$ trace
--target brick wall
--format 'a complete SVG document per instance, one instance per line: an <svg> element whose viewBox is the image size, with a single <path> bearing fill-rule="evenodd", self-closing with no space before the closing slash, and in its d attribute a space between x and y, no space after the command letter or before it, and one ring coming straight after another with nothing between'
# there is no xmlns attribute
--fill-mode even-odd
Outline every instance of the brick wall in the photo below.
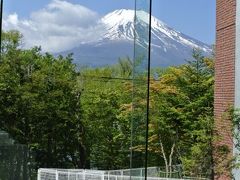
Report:
<svg viewBox="0 0 240 180"><path fill-rule="evenodd" d="M227 162L232 155L232 148L233 146L231 132L231 122L227 118L222 116L226 115L226 111L230 106L234 104L234 100L235 88L234 90L235 82L235 52L236 16L236 0L217 0L217 23L216 30L217 28L216 39L216 53L215 76L215 100L214 104L215 122L216 130L219 137L215 143L216 150L221 148L219 147L223 145L227 145L229 149L229 158L223 158L226 162L220 162L219 154L215 152L215 173L218 172L222 165L224 166ZM226 171L219 176L215 175L215 179L224 180L230 179L229 172Z"/></svg>

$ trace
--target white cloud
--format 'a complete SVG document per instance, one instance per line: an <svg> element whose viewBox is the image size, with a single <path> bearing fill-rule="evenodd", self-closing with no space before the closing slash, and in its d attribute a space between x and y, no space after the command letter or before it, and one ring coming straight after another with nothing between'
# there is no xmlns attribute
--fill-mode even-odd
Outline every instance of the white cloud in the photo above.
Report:
<svg viewBox="0 0 240 180"><path fill-rule="evenodd" d="M76 46L81 43L95 40L99 38L103 32L103 25L99 21L99 17L97 13L85 7L78 4L73 4L69 2L65 1L57 0L51 0L53 1L43 9L32 13L28 19L20 19L16 13L11 14L6 17L3 22L3 26L5 30L16 29L22 33L24 37L24 47L27 48L41 45L44 52L45 51L54 52L58 52L70 49Z"/></svg>

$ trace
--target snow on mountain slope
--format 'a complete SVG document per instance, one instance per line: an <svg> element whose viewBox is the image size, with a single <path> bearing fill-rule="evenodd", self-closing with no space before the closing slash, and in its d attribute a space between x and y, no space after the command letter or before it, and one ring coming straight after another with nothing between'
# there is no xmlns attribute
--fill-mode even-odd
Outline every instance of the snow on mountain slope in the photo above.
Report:
<svg viewBox="0 0 240 180"><path fill-rule="evenodd" d="M75 61L80 64L99 65L113 64L116 63L118 58L126 56L133 57L134 29L134 10L120 9L121 10L116 10L106 15L101 19L99 23L101 23L105 29L103 34L99 37L98 41L82 44L75 48L64 53L73 52ZM152 16L152 66L161 66L176 65L185 63L185 60L191 58L191 54L193 49L198 49L202 51L206 54L210 54L212 50L210 46L192 38L177 31L169 27L164 23ZM146 27L148 20L148 14L142 11L137 13L142 15L141 16L138 26ZM147 44L142 44L140 45L144 46Z"/></svg>
<svg viewBox="0 0 240 180"><path fill-rule="evenodd" d="M113 12L108 14L102 18L102 21L106 28L106 34L104 34L103 39L117 40L122 39L133 40L134 38L134 11L132 10L128 10L120 9L122 10L117 10Z"/></svg>
<svg viewBox="0 0 240 180"><path fill-rule="evenodd" d="M136 13L132 10L121 9L108 14L102 18L102 22L106 25L107 29L107 31L104 37L108 39L114 40L121 39L133 40L134 38L134 13ZM192 47L193 48L198 48L204 51L204 52L211 51L211 49L206 45L190 38L177 31L176 31L169 27L164 23L159 20L153 16L152 17L152 33L153 39L158 39L158 40L163 42L166 47L171 47L172 43L171 45L167 39L169 38L183 45ZM148 18L148 14L143 14L142 17L146 17L147 20ZM148 21L143 18L143 22L141 23L148 23Z"/></svg>

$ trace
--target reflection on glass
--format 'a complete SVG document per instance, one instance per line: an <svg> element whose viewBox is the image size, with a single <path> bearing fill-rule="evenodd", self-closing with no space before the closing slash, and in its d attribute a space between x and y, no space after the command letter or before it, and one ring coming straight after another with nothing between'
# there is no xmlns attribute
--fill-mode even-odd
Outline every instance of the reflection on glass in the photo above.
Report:
<svg viewBox="0 0 240 180"><path fill-rule="evenodd" d="M150 27L149 22L150 0L136 0L135 9L135 35L134 58L134 63L133 86L133 102L132 100L133 110L132 116L131 143L131 176L138 176L145 177L145 171L144 169L146 161L146 141L147 119L147 103L148 81L148 73L149 51L149 33ZM137 168L143 168L141 169L135 169Z"/></svg>

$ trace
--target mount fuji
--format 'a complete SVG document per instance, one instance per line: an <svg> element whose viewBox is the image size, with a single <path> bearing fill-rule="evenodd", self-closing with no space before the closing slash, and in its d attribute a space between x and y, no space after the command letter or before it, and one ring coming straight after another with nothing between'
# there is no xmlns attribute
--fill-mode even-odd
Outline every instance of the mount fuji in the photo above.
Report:
<svg viewBox="0 0 240 180"><path fill-rule="evenodd" d="M98 40L92 41L79 43L79 45L72 49L63 52L58 54L65 55L73 52L74 63L80 65L99 66L115 64L119 58L128 57L133 58L134 46L134 10L119 9L121 10L116 10L106 15L99 20L99 24L101 24L104 29L102 33ZM186 63L186 60L192 60L192 53L193 49L198 49L203 52L204 55L209 55L212 51L211 46L199 41L184 34L180 32L175 30L156 18L152 16L152 31L151 62L151 66L155 67L159 66L164 67L171 65L178 65ZM140 25L144 27L148 23L142 19ZM146 13L146 18L148 15Z"/></svg>

